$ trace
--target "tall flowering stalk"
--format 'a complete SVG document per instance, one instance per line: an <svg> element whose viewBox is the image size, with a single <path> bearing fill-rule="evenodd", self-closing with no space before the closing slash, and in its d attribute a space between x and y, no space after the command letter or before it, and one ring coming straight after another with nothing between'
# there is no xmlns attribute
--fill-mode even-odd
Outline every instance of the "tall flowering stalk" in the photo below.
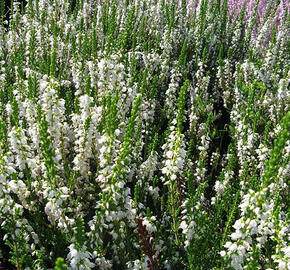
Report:
<svg viewBox="0 0 290 270"><path fill-rule="evenodd" d="M153 240L151 236L150 232L147 231L146 226L147 225L143 225L143 220L142 216L140 216L136 218L136 221L138 225L137 229L140 237L141 238L140 243L142 250L143 253L149 258L147 262L147 265L148 269L153 270L157 270L158 268L158 259L155 254L156 252L153 245Z"/></svg>

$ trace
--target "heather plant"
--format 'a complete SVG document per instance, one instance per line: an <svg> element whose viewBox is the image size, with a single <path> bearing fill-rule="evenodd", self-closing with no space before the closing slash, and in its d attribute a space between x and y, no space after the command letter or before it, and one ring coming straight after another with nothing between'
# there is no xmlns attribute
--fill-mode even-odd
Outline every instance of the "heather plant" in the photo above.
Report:
<svg viewBox="0 0 290 270"><path fill-rule="evenodd" d="M289 228L289 136L290 132L289 51L289 2L285 0L183 0L179 1L169 0L49 0L12 1L7 7L5 0L0 1L0 268L9 269L279 269L290 269Z"/></svg>

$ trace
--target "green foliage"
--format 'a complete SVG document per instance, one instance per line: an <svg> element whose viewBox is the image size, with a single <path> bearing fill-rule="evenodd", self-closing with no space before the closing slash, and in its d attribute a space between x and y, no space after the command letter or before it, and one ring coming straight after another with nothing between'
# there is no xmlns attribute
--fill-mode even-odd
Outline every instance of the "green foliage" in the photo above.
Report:
<svg viewBox="0 0 290 270"><path fill-rule="evenodd" d="M285 164L289 164L289 156L284 156L285 147L290 138L290 112L288 112L281 120L280 122L281 130L278 134L277 137L274 142L274 146L271 152L270 158L269 159L266 164L266 171L264 175L263 176L263 185L266 186L273 182L276 182L280 180L277 177L278 171L280 167L282 162Z"/></svg>
<svg viewBox="0 0 290 270"><path fill-rule="evenodd" d="M57 257L56 263L54 269L55 270L66 270L67 268L67 267L63 258L59 257L58 259Z"/></svg>

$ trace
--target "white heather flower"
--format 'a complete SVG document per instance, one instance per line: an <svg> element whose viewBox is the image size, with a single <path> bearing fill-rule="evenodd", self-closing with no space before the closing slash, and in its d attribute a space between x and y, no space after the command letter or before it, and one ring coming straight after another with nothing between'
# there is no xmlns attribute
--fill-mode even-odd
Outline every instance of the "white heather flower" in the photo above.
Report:
<svg viewBox="0 0 290 270"><path fill-rule="evenodd" d="M240 265L243 263L243 257L233 254L232 256L231 254L231 264L234 268L236 270L241 270L244 268Z"/></svg>
<svg viewBox="0 0 290 270"><path fill-rule="evenodd" d="M229 250L231 252L233 252L237 250L237 245L238 244L234 243L230 245Z"/></svg>
<svg viewBox="0 0 290 270"><path fill-rule="evenodd" d="M173 152L171 151L167 151L166 153L166 157L170 159L173 157Z"/></svg>
<svg viewBox="0 0 290 270"><path fill-rule="evenodd" d="M226 242L224 246L225 248L229 248L231 246L231 242L227 241L229 242Z"/></svg>
<svg viewBox="0 0 290 270"><path fill-rule="evenodd" d="M241 238L242 238L243 235L241 231L235 231L237 232L233 233L230 235L231 239L235 241Z"/></svg>
<svg viewBox="0 0 290 270"><path fill-rule="evenodd" d="M266 241L266 237L264 236L260 237L257 237L256 239L260 244L264 244Z"/></svg>
<svg viewBox="0 0 290 270"><path fill-rule="evenodd" d="M225 257L226 256L226 252L225 251L221 251L220 253L221 257Z"/></svg>
<svg viewBox="0 0 290 270"><path fill-rule="evenodd" d="M238 253L240 256L244 256L246 252L246 248L242 245L239 245L237 251L238 249Z"/></svg>
<svg viewBox="0 0 290 270"><path fill-rule="evenodd" d="M284 253L284 255L286 258L290 258L290 246L286 246L288 247L285 247L281 249Z"/></svg>
<svg viewBox="0 0 290 270"><path fill-rule="evenodd" d="M9 117L13 111L11 106L10 103L7 103L6 106L6 111L8 115Z"/></svg>
<svg viewBox="0 0 290 270"><path fill-rule="evenodd" d="M158 199L159 195L159 191L160 191L159 187L152 188L154 187L150 186L149 186L148 190L150 195L152 196L154 200Z"/></svg>
<svg viewBox="0 0 290 270"><path fill-rule="evenodd" d="M224 184L219 181L216 181L215 186L215 190L219 196L220 195L223 193L225 187Z"/></svg>
<svg viewBox="0 0 290 270"><path fill-rule="evenodd" d="M125 185L126 184L122 181L117 184L120 189L122 189Z"/></svg>
<svg viewBox="0 0 290 270"><path fill-rule="evenodd" d="M257 222L255 220L251 220L248 226L249 230L251 228L255 228L257 226Z"/></svg>
<svg viewBox="0 0 290 270"><path fill-rule="evenodd" d="M94 263L90 262L90 259L93 257L92 254L87 251L87 247L85 246L80 247L82 248L76 248L75 244L74 243L69 246L69 248L70 252L68 253L67 258L68 259L70 260L70 269L74 270L79 269L92 269L95 265Z"/></svg>
<svg viewBox="0 0 290 270"><path fill-rule="evenodd" d="M242 221L241 220L240 218L239 220L237 220L233 226L236 230L238 230L244 227L244 225Z"/></svg>
<svg viewBox="0 0 290 270"><path fill-rule="evenodd" d="M282 261L280 261L278 266L279 268L279 270L286 270L287 269L287 265L286 262Z"/></svg>
<svg viewBox="0 0 290 270"><path fill-rule="evenodd" d="M47 78L42 78L44 79L40 81L40 88L41 92L44 92L48 86L50 84L47 82Z"/></svg>
<svg viewBox="0 0 290 270"><path fill-rule="evenodd" d="M145 228L149 231L148 232L152 233L156 231L157 230L155 226L151 224L151 223L146 216L143 220L142 224L145 226L147 227Z"/></svg>

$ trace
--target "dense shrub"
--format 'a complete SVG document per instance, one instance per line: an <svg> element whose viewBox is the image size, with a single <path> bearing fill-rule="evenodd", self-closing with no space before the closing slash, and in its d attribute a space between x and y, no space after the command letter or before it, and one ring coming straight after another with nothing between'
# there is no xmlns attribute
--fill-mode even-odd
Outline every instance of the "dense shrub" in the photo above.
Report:
<svg viewBox="0 0 290 270"><path fill-rule="evenodd" d="M219 0L134 0L76 0L30 0L22 3L13 0L10 9L1 0L0 50L0 262L4 269L263 269L290 269L289 228L289 163L290 142L289 81L289 1Z"/></svg>

